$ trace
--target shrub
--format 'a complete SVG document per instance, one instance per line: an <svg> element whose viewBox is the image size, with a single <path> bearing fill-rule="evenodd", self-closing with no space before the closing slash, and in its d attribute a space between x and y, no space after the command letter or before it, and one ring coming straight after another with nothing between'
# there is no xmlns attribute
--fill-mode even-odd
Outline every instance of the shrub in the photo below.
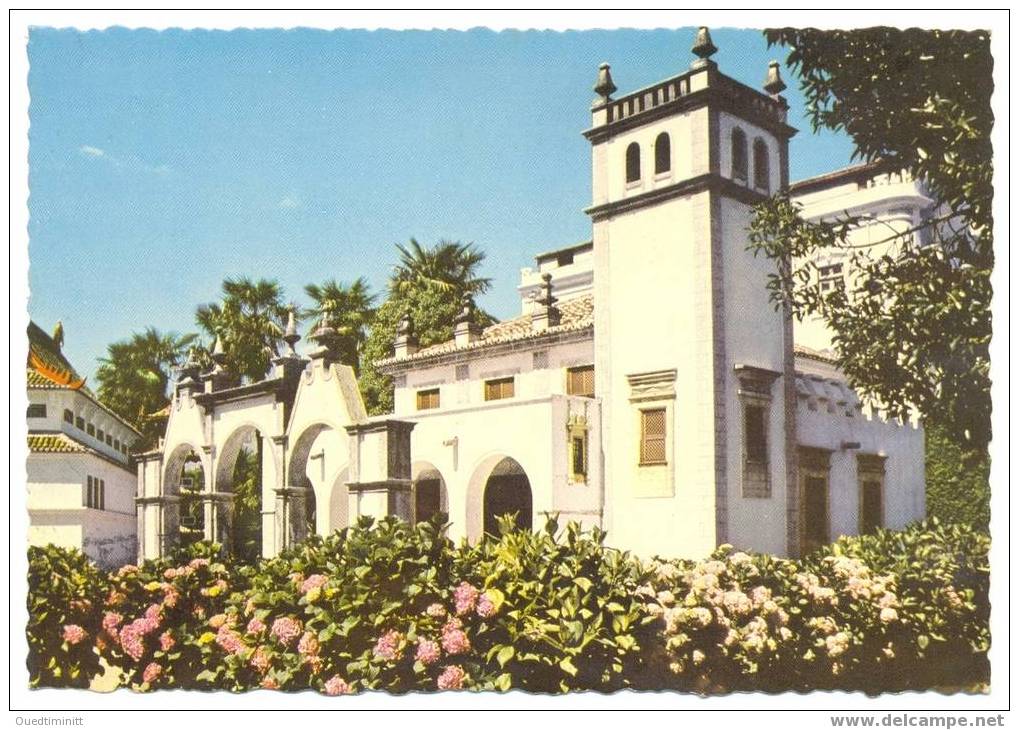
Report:
<svg viewBox="0 0 1019 730"><path fill-rule="evenodd" d="M31 687L68 687L85 688L100 671L99 656L95 650L96 630L105 592L105 577L92 562L78 550L52 546L38 547L29 547L28 596L28 624L26 630L29 648L28 665Z"/></svg>

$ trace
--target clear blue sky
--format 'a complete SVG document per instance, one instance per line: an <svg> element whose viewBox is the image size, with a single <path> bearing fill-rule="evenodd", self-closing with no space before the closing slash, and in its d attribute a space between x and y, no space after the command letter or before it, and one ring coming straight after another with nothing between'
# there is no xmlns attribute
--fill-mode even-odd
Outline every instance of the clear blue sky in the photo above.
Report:
<svg viewBox="0 0 1019 730"><path fill-rule="evenodd" d="M61 318L66 330L65 352L83 373L92 373L107 344L151 324L163 330L194 331L194 307L217 299L223 277L245 274L278 279L289 299L302 300L302 285L334 277L345 282L363 274L380 293L395 259L394 244L413 236L428 245L443 237L476 242L488 255L485 272L496 285L480 304L501 318L516 313L518 272L538 252L590 238L590 221L581 211L590 201L589 143L579 133L587 127L597 65L610 61L620 94L686 70L694 28L664 31L526 32L250 31L77 31L34 28L30 35L30 316L47 331ZM791 179L827 172L850 162L851 144L843 135L812 135L791 73L786 70L792 124L802 131L791 141ZM769 49L758 31L712 30L720 70L759 89L770 58L785 59L785 49Z"/></svg>

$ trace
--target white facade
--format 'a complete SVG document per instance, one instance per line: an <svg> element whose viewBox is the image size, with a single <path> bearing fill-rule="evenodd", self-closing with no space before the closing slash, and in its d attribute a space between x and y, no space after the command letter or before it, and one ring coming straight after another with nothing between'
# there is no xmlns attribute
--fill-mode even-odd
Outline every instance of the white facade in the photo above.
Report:
<svg viewBox="0 0 1019 730"><path fill-rule="evenodd" d="M451 537L475 539L496 529L496 516L507 515L520 526L539 528L548 514L607 529L610 544L646 555L702 557L720 543L782 555L796 555L822 542L882 525L896 527L925 516L923 430L867 415L829 355L794 346L793 322L769 302L766 286L772 263L745 250L752 205L788 185L789 128L779 80L764 94L722 75L701 45L702 57L685 73L615 100L607 66L602 69L587 137L592 144L592 241L537 256L537 266L521 270L521 316L483 329L473 322L473 304L466 301L450 341L420 349L409 319L400 324L392 356L378 365L394 379L394 417L366 418L351 370L332 361L328 327L315 335L319 346L306 361L291 351L264 382L232 389L192 367L177 386L165 442L139 466L141 554L157 555L173 540L182 452L193 451L205 467L206 534L221 539L229 528L229 474L236 452L228 445L240 429L256 430L273 445L263 449L263 553L271 554L310 529L323 533L351 524L358 516L392 514L419 520L438 510L449 514ZM836 196L816 185L802 196L812 215L824 217ZM890 185L890 212L903 205ZM868 204L883 205L880 190Z"/></svg>
<svg viewBox="0 0 1019 730"><path fill-rule="evenodd" d="M50 545L80 549L103 568L112 568L133 561L136 556L136 530L134 496L136 476L129 462L129 448L140 436L133 428L98 402L75 376L51 339L32 324L30 359L28 374L28 413L27 506L29 514L29 545Z"/></svg>

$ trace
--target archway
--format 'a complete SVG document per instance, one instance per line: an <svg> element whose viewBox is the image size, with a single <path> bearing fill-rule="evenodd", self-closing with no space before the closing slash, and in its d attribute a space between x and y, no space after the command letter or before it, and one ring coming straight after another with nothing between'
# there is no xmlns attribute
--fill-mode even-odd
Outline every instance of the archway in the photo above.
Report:
<svg viewBox="0 0 1019 730"><path fill-rule="evenodd" d="M325 423L316 423L306 428L292 443L287 474L289 486L306 489L303 515L295 511L291 513L291 530L295 537L315 533L324 535L347 526L347 511L348 491L346 487L349 457L346 432Z"/></svg>
<svg viewBox="0 0 1019 730"><path fill-rule="evenodd" d="M233 555L243 562L256 563L262 552L262 526L264 463L265 454L262 434L254 426L248 425L235 430L225 441L220 451L217 466L216 490L220 492L230 492L233 496L232 507L216 506L224 511L219 518L230 526L227 534L228 548Z"/></svg>
<svg viewBox="0 0 1019 730"><path fill-rule="evenodd" d="M203 540L205 530L205 515L203 493L207 491L208 481L200 453L192 444L182 443L173 450L165 464L163 478L163 495L180 500L175 503L171 502L164 506L161 530L163 543L166 548L176 545L187 545Z"/></svg>
<svg viewBox="0 0 1019 730"><path fill-rule="evenodd" d="M499 518L508 515L512 516L516 528L531 530L533 525L532 498L530 483L522 467L513 458L505 457L494 466L485 484L483 499L483 530L486 535L499 536Z"/></svg>
<svg viewBox="0 0 1019 730"><path fill-rule="evenodd" d="M413 518L415 522L427 521L439 512L449 514L448 500L445 481L437 468L429 462L418 462L413 465L412 471L413 479Z"/></svg>

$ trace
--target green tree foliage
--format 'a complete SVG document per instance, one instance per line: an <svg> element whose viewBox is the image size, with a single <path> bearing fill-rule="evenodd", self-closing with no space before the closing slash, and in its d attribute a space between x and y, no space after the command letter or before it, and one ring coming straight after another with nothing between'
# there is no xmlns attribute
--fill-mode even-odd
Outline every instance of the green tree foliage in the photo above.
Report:
<svg viewBox="0 0 1019 730"><path fill-rule="evenodd" d="M262 548L262 501L261 456L259 447L251 448L240 449L234 470L231 490L234 494L233 533L234 537L233 554L240 563L254 564L260 559Z"/></svg>
<svg viewBox="0 0 1019 730"><path fill-rule="evenodd" d="M966 450L942 428L934 426L926 429L927 447L926 452L927 514L946 522L956 522L970 525L977 529L988 530L990 515L990 487L989 483L990 459L985 449Z"/></svg>
<svg viewBox="0 0 1019 730"><path fill-rule="evenodd" d="M752 226L751 247L779 262L769 286L774 300L797 316L820 315L833 330L841 366L862 394L893 415L903 415L914 407L968 450L984 448L990 439L990 395L989 360L992 247L991 61L988 32L935 31L876 28L855 30L775 29L764 32L770 44L789 47L788 62L798 73L813 126L847 132L855 144L857 158L870 162L882 159L889 170L906 170L922 181L940 205L918 229L888 235L887 240L867 246L849 245L846 235L859 220L851 217L824 223L805 223L787 196L780 195L758 207ZM818 251L837 248L847 253L852 274L845 291L823 292L814 262Z"/></svg>
<svg viewBox="0 0 1019 730"><path fill-rule="evenodd" d="M264 279L254 280L246 277L224 279L221 301L199 306L196 313L196 322L212 341L219 337L226 357L225 369L240 379L257 382L265 377L272 359L279 354L279 347L288 312L283 302L283 294L278 282Z"/></svg>
<svg viewBox="0 0 1019 730"><path fill-rule="evenodd" d="M374 313L375 296L371 293L368 283L362 276L349 284L339 283L333 278L320 285L312 284L305 286L305 292L313 300L313 305L303 311L303 316L312 320L307 335L313 333L324 317L328 316L330 325L337 331L341 361L353 367L356 373L360 373L360 361Z"/></svg>
<svg viewBox="0 0 1019 730"><path fill-rule="evenodd" d="M377 371L373 362L392 356L393 341L399 321L406 312L410 314L422 348L452 339L454 320L461 310L464 294L475 296L488 291L491 281L478 274L486 255L474 245L441 240L432 248L424 248L413 237L407 246L396 245L400 258L390 279L387 299L377 310L364 348L360 386L370 414L391 413L393 406L392 380ZM478 323L484 326L492 322L494 318L479 309L476 313Z"/></svg>
<svg viewBox="0 0 1019 730"><path fill-rule="evenodd" d="M187 349L197 338L192 334L161 333L157 329L150 327L140 333L134 333L130 338L107 345L107 356L102 358L96 375L98 383L97 395L104 404L130 422L143 433L143 443L133 445L137 451L155 443L164 426L162 419L150 417L165 407L169 401L168 391L173 367L183 360Z"/></svg>

